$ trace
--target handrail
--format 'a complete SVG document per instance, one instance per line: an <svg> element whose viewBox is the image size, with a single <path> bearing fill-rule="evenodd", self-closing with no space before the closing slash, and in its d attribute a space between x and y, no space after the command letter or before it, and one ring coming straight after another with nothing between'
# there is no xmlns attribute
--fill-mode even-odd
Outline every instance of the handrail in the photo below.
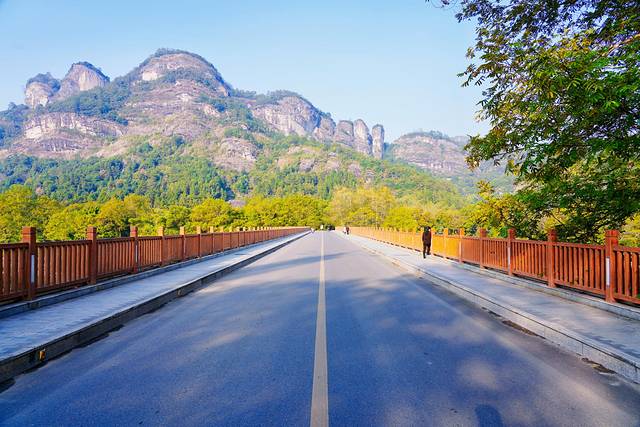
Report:
<svg viewBox="0 0 640 427"><path fill-rule="evenodd" d="M467 236L462 229L459 234L451 235L446 228L441 235L432 231L432 251L435 255L461 262L501 271L509 275L521 276L536 280L544 281L550 287L560 286L603 297L609 302L624 302L640 305L640 248L622 246L618 244L619 232L615 230L607 230L605 237L605 245L558 242L554 230L550 230L547 241L516 239L515 230L511 229L507 238L490 238L486 236L486 230L480 228L478 236ZM403 232L392 230L367 227L350 227L350 233L415 250L422 251L421 232Z"/></svg>
<svg viewBox="0 0 640 427"><path fill-rule="evenodd" d="M204 234L198 227L196 234L185 234L182 227L180 235L165 235L162 227L158 232L158 236L138 236L137 227L131 227L130 236L126 237L98 239L96 227L88 227L86 240L56 241L37 242L35 227L23 227L21 243L0 244L0 303L24 299L31 299L41 294L94 283L101 279L134 273L189 259L199 258L223 251L278 238L306 231L308 227L289 227L267 228L227 232L214 232L212 228Z"/></svg>

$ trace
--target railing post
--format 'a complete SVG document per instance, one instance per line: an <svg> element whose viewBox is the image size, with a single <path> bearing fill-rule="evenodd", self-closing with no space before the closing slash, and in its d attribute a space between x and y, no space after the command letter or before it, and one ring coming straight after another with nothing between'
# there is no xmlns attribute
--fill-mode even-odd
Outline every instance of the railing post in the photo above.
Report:
<svg viewBox="0 0 640 427"><path fill-rule="evenodd" d="M36 294L37 272L37 239L36 228L27 226L22 228L22 242L28 244L28 256L26 261L24 282L27 292L27 299L30 300L34 299Z"/></svg>
<svg viewBox="0 0 640 427"><path fill-rule="evenodd" d="M86 233L86 238L90 241L89 254L88 261L89 259L89 283L94 285L97 281L98 259L97 240L97 228L93 226L88 226Z"/></svg>
<svg viewBox="0 0 640 427"><path fill-rule="evenodd" d="M463 238L465 234L465 232L464 228L460 228L459 231L459 262L462 263L463 261Z"/></svg>
<svg viewBox="0 0 640 427"><path fill-rule="evenodd" d="M166 248L165 238L164 227L160 226L158 229L157 234L161 237L160 242L161 266L164 266L166 262L165 254Z"/></svg>
<svg viewBox="0 0 640 427"><path fill-rule="evenodd" d="M513 241L515 238L515 229L511 228L509 230L508 228L507 249L507 255L508 271L508 275L512 276L513 274L512 261L511 263L512 253L512 245Z"/></svg>
<svg viewBox="0 0 640 427"><path fill-rule="evenodd" d="M480 268L485 268L485 240L487 237L487 230L483 228L479 228L480 246Z"/></svg>
<svg viewBox="0 0 640 427"><path fill-rule="evenodd" d="M202 257L202 231L200 226L197 226L196 228L196 232L198 236L198 253L197 257L199 258Z"/></svg>
<svg viewBox="0 0 640 427"><path fill-rule="evenodd" d="M443 231L443 258L447 259L447 239L449 232L448 228L444 228Z"/></svg>
<svg viewBox="0 0 640 427"><path fill-rule="evenodd" d="M132 273L137 273L139 266L139 249L138 230L137 226L130 226L130 237L132 240L133 245L132 252L131 257L132 255Z"/></svg>
<svg viewBox="0 0 640 427"><path fill-rule="evenodd" d="M211 241L211 246L210 244L211 251L208 255L215 253L215 239L214 228L215 227L211 226L209 228L209 233Z"/></svg>
<svg viewBox="0 0 640 427"><path fill-rule="evenodd" d="M184 261L186 256L185 257L186 249L186 240L185 227L181 226L179 230L179 233L181 237L181 260Z"/></svg>
<svg viewBox="0 0 640 427"><path fill-rule="evenodd" d="M614 247L618 245L619 241L619 231L615 230L605 230L605 237L606 269L606 277L605 300L611 303L615 302L614 294L618 284L616 283L617 273L617 267L615 258Z"/></svg>
<svg viewBox="0 0 640 427"><path fill-rule="evenodd" d="M549 287L554 288L556 287L555 280L555 253L554 246L557 241L557 232L555 229L551 229L548 231L547 246L547 272L547 282Z"/></svg>

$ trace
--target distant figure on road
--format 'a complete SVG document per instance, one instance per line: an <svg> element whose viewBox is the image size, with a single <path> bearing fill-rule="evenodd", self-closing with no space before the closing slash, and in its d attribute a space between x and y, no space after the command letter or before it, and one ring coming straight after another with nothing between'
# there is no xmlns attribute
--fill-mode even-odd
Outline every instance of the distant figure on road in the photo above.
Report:
<svg viewBox="0 0 640 427"><path fill-rule="evenodd" d="M426 255L430 255L431 241L431 230L429 226L424 226L426 227L423 227L422 239L423 245L423 258L426 258Z"/></svg>
<svg viewBox="0 0 640 427"><path fill-rule="evenodd" d="M345 228L346 234L348 235L350 234L350 230L348 224Z"/></svg>

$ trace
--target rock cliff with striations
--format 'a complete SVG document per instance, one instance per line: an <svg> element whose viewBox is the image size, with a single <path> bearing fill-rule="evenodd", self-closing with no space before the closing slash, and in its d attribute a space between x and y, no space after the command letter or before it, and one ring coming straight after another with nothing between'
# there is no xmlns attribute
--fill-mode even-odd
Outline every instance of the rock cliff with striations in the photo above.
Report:
<svg viewBox="0 0 640 427"><path fill-rule="evenodd" d="M24 154L46 158L80 158L90 156L106 157L123 154L143 140L153 146L165 143L168 138L177 138L185 144L186 153L206 157L220 167L236 171L250 171L262 152L263 142L277 134L313 139L331 146L335 144L377 159L398 160L446 177L468 173L463 148L465 141L434 133L415 133L404 135L391 144L386 144L384 127L380 124L369 127L362 119L334 121L331 115L318 109L304 97L290 91L277 91L263 95L237 90L227 83L215 67L201 56L184 51L161 49L124 76L111 80L98 68L87 62L75 62L61 80L48 73L36 75L28 81L25 90L25 106L12 106L10 110L0 113L0 158L15 154ZM335 170L339 168L338 157L321 161L313 157L316 153L305 153L298 166L302 172L322 169ZM354 166L350 166L356 176L363 174Z"/></svg>

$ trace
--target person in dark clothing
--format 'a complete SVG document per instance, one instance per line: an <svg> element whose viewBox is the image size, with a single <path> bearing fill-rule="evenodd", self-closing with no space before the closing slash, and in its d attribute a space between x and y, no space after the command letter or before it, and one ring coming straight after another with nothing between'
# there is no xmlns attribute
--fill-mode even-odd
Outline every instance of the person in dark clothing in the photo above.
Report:
<svg viewBox="0 0 640 427"><path fill-rule="evenodd" d="M431 230L429 226L425 226L423 229L422 237L423 247L423 258L426 258L426 255L430 255L431 241Z"/></svg>

